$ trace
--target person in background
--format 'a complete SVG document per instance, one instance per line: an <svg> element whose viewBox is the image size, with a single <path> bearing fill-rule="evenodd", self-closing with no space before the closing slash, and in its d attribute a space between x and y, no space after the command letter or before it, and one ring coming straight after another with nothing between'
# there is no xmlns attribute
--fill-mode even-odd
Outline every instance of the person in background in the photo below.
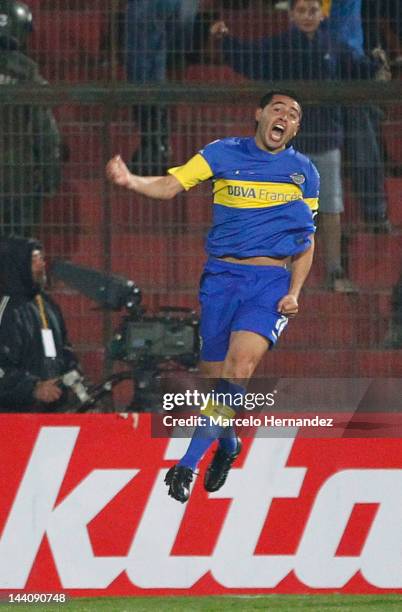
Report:
<svg viewBox="0 0 402 612"><path fill-rule="evenodd" d="M126 14L126 68L128 81L142 85L149 83L164 83L167 77L168 55L172 53L171 46L177 45L177 52L183 55L191 34L198 7L198 0L128 0ZM163 104L142 104L135 107L136 119L140 129L140 143L131 160L132 171L145 175L160 175L166 171L169 161L169 112Z"/></svg>
<svg viewBox="0 0 402 612"><path fill-rule="evenodd" d="M391 64L397 67L402 65L402 6L400 0L364 0L362 4L362 18L365 36L365 47L368 52L377 47L382 47L390 58Z"/></svg>
<svg viewBox="0 0 402 612"><path fill-rule="evenodd" d="M367 224L367 229L376 233L388 233L391 229L387 216L387 200L385 190L385 182L384 163L381 144L381 121L384 115L377 105L344 106L341 110L345 136L344 146L348 162L353 191L364 205L364 218ZM367 52L379 66L374 78L385 81L392 77L380 32L380 23L384 17L396 16L399 10L392 0L323 0L323 14L328 18L326 23L334 43L341 48L346 45L363 59ZM354 73L346 74L341 77L350 79L366 78L365 74ZM365 28L363 15L366 21Z"/></svg>
<svg viewBox="0 0 402 612"><path fill-rule="evenodd" d="M15 103L2 104L0 118L0 222L3 234L10 235L14 233L27 236L37 232L41 217L43 198L53 196L61 184L61 140L55 119L50 109L33 104ZM18 0L0 0L0 85L33 84L45 85L46 81L40 75L36 63L27 56L25 52L27 38L32 29L32 15L28 6Z"/></svg>
<svg viewBox="0 0 402 612"><path fill-rule="evenodd" d="M323 0L323 13L324 17L328 18L328 24L331 35L335 43L341 45L347 45L353 49L357 55L364 56L364 36L362 18L362 0Z"/></svg>
<svg viewBox="0 0 402 612"><path fill-rule="evenodd" d="M59 385L58 380L61 375L78 367L78 363L69 343L63 317L60 309L50 298L44 290L46 279L45 263L41 244L37 240L20 237L0 238L0 412L46 412L62 410L67 398Z"/></svg>

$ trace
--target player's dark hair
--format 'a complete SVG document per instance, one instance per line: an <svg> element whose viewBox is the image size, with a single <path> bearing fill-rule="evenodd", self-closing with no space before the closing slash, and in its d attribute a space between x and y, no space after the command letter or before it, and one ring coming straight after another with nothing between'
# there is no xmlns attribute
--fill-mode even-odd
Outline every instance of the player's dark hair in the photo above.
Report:
<svg viewBox="0 0 402 612"><path fill-rule="evenodd" d="M289 10L293 10L296 4L299 0L289 0L288 4L289 6ZM323 0L314 0L320 4L321 8L323 7Z"/></svg>
<svg viewBox="0 0 402 612"><path fill-rule="evenodd" d="M294 100L299 104L300 108L302 108L302 105L300 101L299 96L292 91L284 89L280 89L276 90L271 90L264 95L261 99L259 103L259 108L263 109L270 103L275 95L280 95L288 97Z"/></svg>

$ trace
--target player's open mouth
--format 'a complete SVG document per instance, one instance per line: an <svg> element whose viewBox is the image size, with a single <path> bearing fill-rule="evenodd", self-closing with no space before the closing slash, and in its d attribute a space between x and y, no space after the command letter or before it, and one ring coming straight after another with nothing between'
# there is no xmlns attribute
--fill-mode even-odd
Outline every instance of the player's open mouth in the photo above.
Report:
<svg viewBox="0 0 402 612"><path fill-rule="evenodd" d="M285 130L284 126L280 124L274 124L271 130L271 131L270 135L273 141L279 142L282 138L284 134Z"/></svg>

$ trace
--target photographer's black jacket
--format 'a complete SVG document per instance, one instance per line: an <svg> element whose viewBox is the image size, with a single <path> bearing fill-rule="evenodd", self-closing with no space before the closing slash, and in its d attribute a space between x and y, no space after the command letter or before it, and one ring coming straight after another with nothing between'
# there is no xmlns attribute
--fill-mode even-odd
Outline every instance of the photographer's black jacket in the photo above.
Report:
<svg viewBox="0 0 402 612"><path fill-rule="evenodd" d="M60 308L33 282L31 270L32 250L41 249L41 244L33 240L18 238L0 239L0 412L40 412L57 410L63 402L63 398L54 404L43 404L34 399L33 390L38 381L54 378L77 366L77 361L68 343L65 325ZM35 298L38 294L42 295L49 328L53 333L57 354L56 358L45 357L42 341L41 329L42 325L39 310Z"/></svg>

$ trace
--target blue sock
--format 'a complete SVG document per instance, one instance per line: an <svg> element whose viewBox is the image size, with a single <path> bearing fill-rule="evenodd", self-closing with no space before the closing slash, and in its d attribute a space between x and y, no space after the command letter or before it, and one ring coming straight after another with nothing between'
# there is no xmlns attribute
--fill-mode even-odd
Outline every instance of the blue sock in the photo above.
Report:
<svg viewBox="0 0 402 612"><path fill-rule="evenodd" d="M219 442L222 447L229 452L234 452L237 448L237 439L234 429L215 425L209 417L204 417L206 421L206 425L197 427L194 432L188 448L185 454L179 462L179 465L191 468L193 472L204 455L213 442L219 438ZM220 379L215 390L215 395L222 393L229 395L228 399L231 400L225 404L234 409L237 405L233 402L233 398L239 394L245 395L245 388L224 379Z"/></svg>
<svg viewBox="0 0 402 612"><path fill-rule="evenodd" d="M238 444L237 443L237 437L235 431L233 427L228 427L225 432L225 436L219 438L219 446L223 449L230 454L234 453L237 449Z"/></svg>
<svg viewBox="0 0 402 612"><path fill-rule="evenodd" d="M227 452L231 454L235 452L238 446L236 433L233 427L229 427L224 430L225 435L219 438L219 446ZM246 390L244 386L230 382L222 378L219 385L220 389L219 392L224 393L230 393L232 397L236 395L238 398L241 394L244 397Z"/></svg>
<svg viewBox="0 0 402 612"><path fill-rule="evenodd" d="M208 417L204 417L206 425L204 426L197 426L194 432L188 448L185 454L179 462L178 465L188 467L195 471L198 464L208 449L221 434L223 429L221 426L213 424L211 419Z"/></svg>

